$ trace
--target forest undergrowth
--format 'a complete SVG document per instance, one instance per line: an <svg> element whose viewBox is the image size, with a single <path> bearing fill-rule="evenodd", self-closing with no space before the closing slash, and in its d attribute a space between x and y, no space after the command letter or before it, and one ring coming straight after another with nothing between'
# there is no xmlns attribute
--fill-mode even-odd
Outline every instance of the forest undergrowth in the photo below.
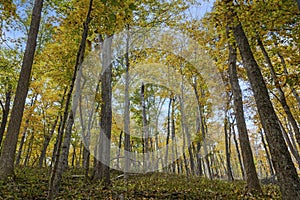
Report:
<svg viewBox="0 0 300 200"><path fill-rule="evenodd" d="M225 180L210 180L202 177L179 175L164 173L160 173L134 174L130 176L128 182L126 183L122 174L115 171L112 172L112 183L110 187L106 187L100 182L85 181L84 176L84 171L80 169L70 169L65 173L60 191L56 199L281 199L279 188L273 184L267 184L262 186L264 194L249 193L246 189L244 181L237 181L229 182ZM46 199L47 195L50 169L26 168L18 168L15 177L11 177L6 183L0 181L0 200L17 199Z"/></svg>

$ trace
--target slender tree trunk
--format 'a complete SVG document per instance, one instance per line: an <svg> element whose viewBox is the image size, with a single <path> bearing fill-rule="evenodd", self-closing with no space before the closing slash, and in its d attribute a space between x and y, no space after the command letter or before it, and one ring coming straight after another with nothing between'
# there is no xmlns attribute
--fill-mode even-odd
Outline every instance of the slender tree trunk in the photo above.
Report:
<svg viewBox="0 0 300 200"><path fill-rule="evenodd" d="M300 168L300 156L297 150L298 149L295 149L290 140L286 131L279 120L278 118L278 122L280 125L282 132L284 138L291 153L294 157L297 162L298 166L299 170Z"/></svg>
<svg viewBox="0 0 300 200"><path fill-rule="evenodd" d="M73 150L72 157L71 166L74 167L74 165L76 158L76 140L73 145L72 143Z"/></svg>
<svg viewBox="0 0 300 200"><path fill-rule="evenodd" d="M97 161L94 175L93 179L98 180L102 179L106 185L110 185L110 159L111 139L112 117L112 84L112 61L111 63L112 55L111 49L112 43L112 36L108 36L104 39L102 57L102 61L101 88L101 111L100 116L101 114L100 129L100 141L98 145Z"/></svg>
<svg viewBox="0 0 300 200"><path fill-rule="evenodd" d="M119 137L118 154L117 152L117 168L120 169L121 169L120 164L121 151L122 145L122 139L123 131L121 131Z"/></svg>
<svg viewBox="0 0 300 200"><path fill-rule="evenodd" d="M58 192L63 172L63 163L61 163L60 157L62 141L64 135L64 131L67 118L69 117L69 122L72 122L73 118L73 114L72 109L68 116L69 107L75 82L77 76L77 72L79 68L83 62L86 43L86 41L88 34L88 28L90 20L91 20L90 15L92 8L92 4L93 0L90 0L90 2L87 15L86 20L84 24L84 28L82 34L81 42L77 53L76 62L69 90L67 96L63 119L59 136L55 161L52 171L49 184L48 198L49 200L53 200Z"/></svg>
<svg viewBox="0 0 300 200"><path fill-rule="evenodd" d="M47 135L45 135L45 137L42 150L39 158L39 168L42 168L43 164L44 159L45 160L47 148L49 145L51 139L53 135L58 122L59 116L57 116L53 124L51 129Z"/></svg>
<svg viewBox="0 0 300 200"><path fill-rule="evenodd" d="M240 151L239 148L238 141L236 137L235 129L233 124L230 126L232 126L233 136L234 140L237 153L239 163L243 179L243 180L247 180L246 179L243 163L241 157Z"/></svg>
<svg viewBox="0 0 300 200"><path fill-rule="evenodd" d="M267 149L267 144L266 144L262 130L259 131L259 132L261 136L262 141L266 154L266 155L268 162L271 176L272 176L276 175L274 173L273 165L271 160L271 156L270 156L268 148Z"/></svg>
<svg viewBox="0 0 300 200"><path fill-rule="evenodd" d="M243 162L245 168L247 185L248 185L248 190L255 190L259 192L262 192L259 182L254 162L251 148L246 126L243 107L242 96L242 92L238 80L236 65L237 58L236 49L232 44L229 44L229 74L231 87L233 95L235 115L236 116L237 126L239 134L239 139L241 147Z"/></svg>
<svg viewBox="0 0 300 200"><path fill-rule="evenodd" d="M293 129L299 146L300 146L300 131L296 121L292 113L288 104L287 103L286 98L284 92L281 87L277 76L270 58L260 38L258 36L257 38L258 44L264 56L272 78L276 88L279 95L279 100L286 114L288 119L291 124Z"/></svg>
<svg viewBox="0 0 300 200"><path fill-rule="evenodd" d="M10 108L10 104L11 100L12 90L11 85L8 85L8 89L5 94L5 104L4 106L0 100L0 102L2 109L2 118L0 128L0 148L2 143L2 142L6 126L8 118Z"/></svg>
<svg viewBox="0 0 300 200"><path fill-rule="evenodd" d="M144 150L143 154L144 158L144 171L145 173L148 169L149 165L149 141L148 143L149 135L147 123L146 109L145 100L145 88L144 83L142 83L141 90L141 100L142 112L143 128L143 132L144 146Z"/></svg>
<svg viewBox="0 0 300 200"><path fill-rule="evenodd" d="M185 105L184 88L183 73L181 72L182 73L181 88L180 109L181 117L184 142L185 144L185 138L186 136L187 141L187 145L188 149L190 164L190 171L188 170L186 158L184 153L185 164L187 172L187 174L192 173L190 174L194 174L195 170L194 161L191 144L191 140L190 136L189 129L187 122L185 110ZM184 144L183 153L185 150L185 146ZM184 134L186 135L185 137Z"/></svg>
<svg viewBox="0 0 300 200"><path fill-rule="evenodd" d="M225 114L224 125L225 141L226 160L227 168L227 177L228 181L232 181L234 180L233 177L231 164L231 160L230 158L231 156L229 144L230 142L229 138L230 131L228 131L228 123L229 125L228 121L228 117L227 114ZM227 108L225 112L227 113L227 111L228 113Z"/></svg>
<svg viewBox="0 0 300 200"><path fill-rule="evenodd" d="M20 163L22 152L25 141L25 136L26 138L27 131L29 124L29 119L26 119L26 120L24 128L21 139L19 146L18 152L15 165L18 166Z"/></svg>
<svg viewBox="0 0 300 200"><path fill-rule="evenodd" d="M27 132L27 131L29 124L29 120L31 117L31 113L30 113L27 119L26 119L24 128L21 139L19 147L15 165L18 166L20 163L23 147L25 140ZM37 96L36 94L31 100L30 104L30 108L32 108L35 103L37 99L38 94Z"/></svg>
<svg viewBox="0 0 300 200"><path fill-rule="evenodd" d="M285 142L282 133L278 120L268 93L268 91L259 67L254 57L247 39L241 24L240 23L234 27L234 34L236 41L238 47L243 61L243 64L246 70L254 95L258 111L261 121L263 127L266 133L266 137L268 142L273 163L275 169L282 195L284 199L300 199L300 183L299 178Z"/></svg>
<svg viewBox="0 0 300 200"><path fill-rule="evenodd" d="M32 148L34 140L34 130L29 134L31 134L30 137L28 144L28 145L25 158L24 163L23 165L26 166L28 165L29 160L31 156Z"/></svg>
<svg viewBox="0 0 300 200"><path fill-rule="evenodd" d="M284 58L279 51L280 50L277 50L277 54L280 59L281 62L283 67L284 73L287 77L289 74L287 68L286 63ZM297 91L293 86L289 84L289 81L288 84L289 85L296 100L298 104L298 108L300 108L300 97ZM278 44L279 43L275 42L275 47L278 48ZM300 2L300 0L296 0L299 2Z"/></svg>
<svg viewBox="0 0 300 200"><path fill-rule="evenodd" d="M176 163L177 163L176 161L178 157L177 152L177 148L175 134L175 130L176 132L175 127L175 99L173 96L171 106L172 107L171 114L171 131L172 147L172 151L173 173L177 172L176 171ZM165 164L167 162L166 160ZM178 168L178 163L177 166Z"/></svg>
<svg viewBox="0 0 300 200"><path fill-rule="evenodd" d="M60 118L60 122L59 125L57 129L58 134L56 138L52 154L51 162L50 166L51 170L53 167L54 162L55 164L56 156L58 151L58 147L59 141L61 137L62 129L63 120L63 116L61 114Z"/></svg>
<svg viewBox="0 0 300 200"><path fill-rule="evenodd" d="M130 38L129 25L127 25L127 29L126 46L125 63L126 67L125 72L125 88L124 117L124 136L125 134L124 143L124 148L125 164L124 177L127 182L128 178L128 173L130 169L130 106L129 91L130 77L129 70L130 66L129 57L129 46Z"/></svg>
<svg viewBox="0 0 300 200"><path fill-rule="evenodd" d="M212 179L212 175L209 163L208 157L208 153L206 141L205 121L203 110L203 105L201 104L199 92L198 91L197 80L196 80L193 85L194 91L196 97L198 110L199 114L199 121L200 125L199 129L201 127L202 138L204 153L204 159L207 166L208 174L210 179ZM199 148L199 157L200 155L200 151L201 145L200 142L198 146ZM203 96L204 94L200 95ZM200 167L201 169L201 166Z"/></svg>
<svg viewBox="0 0 300 200"><path fill-rule="evenodd" d="M74 94L72 103L73 103L71 110L69 111L67 124L63 141L59 164L63 165L62 166L62 171L64 171L68 168L69 148L70 150L71 141L72 129L74 122L74 118L75 118L79 100L81 92L81 88L82 68L82 63L79 63L75 83L73 83L75 87L75 92ZM84 49L82 53L84 53L85 50ZM83 58L82 61L83 63Z"/></svg>
<svg viewBox="0 0 300 200"><path fill-rule="evenodd" d="M4 141L1 153L0 160L0 179L5 179L10 176L14 174L14 165L15 155L20 127L24 110L24 107L28 90L30 80L30 76L34 57L36 45L36 41L40 23L42 7L43 7L43 0L35 0L35 1L32 13L32 18L29 31L26 47L19 79L12 109L11 116L8 126L7 132L7 136Z"/></svg>
<svg viewBox="0 0 300 200"><path fill-rule="evenodd" d="M169 141L171 129L170 124L171 117L170 114L172 102L172 98L170 97L168 108L167 115L167 131L166 146L165 161L166 165L165 167L165 171L167 171L168 167L168 162L169 146Z"/></svg>

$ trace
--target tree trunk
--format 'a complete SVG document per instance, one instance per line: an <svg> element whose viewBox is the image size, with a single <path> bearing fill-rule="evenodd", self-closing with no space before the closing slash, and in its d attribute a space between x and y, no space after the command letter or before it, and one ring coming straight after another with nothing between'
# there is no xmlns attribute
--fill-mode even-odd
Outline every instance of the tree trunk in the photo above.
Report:
<svg viewBox="0 0 300 200"><path fill-rule="evenodd" d="M276 88L279 95L279 100L286 114L288 119L291 124L298 143L300 147L300 133L299 128L295 119L286 100L284 92L281 87L277 76L272 63L268 54L260 38L258 36L257 38L258 44L264 56L272 78Z"/></svg>
<svg viewBox="0 0 300 200"><path fill-rule="evenodd" d="M277 54L280 59L281 63L282 63L283 69L285 71L283 71L286 76L290 75L289 74L287 68L286 63L284 58L279 51L280 50L277 50ZM298 108L300 108L300 99L299 95L297 91L293 86L288 83L290 82L287 82L290 87L295 98L298 104ZM278 44L276 40L275 43L275 47L278 48ZM299 2L300 0L296 0Z"/></svg>
<svg viewBox="0 0 300 200"><path fill-rule="evenodd" d="M229 138L230 131L228 131L229 126L228 128L229 121L228 123L228 118L227 114L225 114L224 125L225 141L225 148L226 156L227 172L227 177L228 181L232 181L234 180L233 177L231 163L231 158L230 158L231 156L229 144L230 142L230 136ZM226 108L226 113L228 112Z"/></svg>
<svg viewBox="0 0 300 200"><path fill-rule="evenodd" d="M34 129L31 133L30 131L31 136L30 134L30 138L28 142L28 145L25 158L23 166L27 166L31 155L33 143L34 141Z"/></svg>
<svg viewBox="0 0 300 200"><path fill-rule="evenodd" d="M243 179L243 180L247 180L246 179L243 163L241 157L241 156L238 143L236 136L236 134L235 129L233 124L230 126L232 126L233 136L234 140L237 153L239 163Z"/></svg>
<svg viewBox="0 0 300 200"><path fill-rule="evenodd" d="M15 164L17 167L20 163L23 147L25 140L27 132L27 131L29 124L29 120L31 117L31 113L30 113L27 119L26 119L24 128L21 139L19 147L17 156ZM39 95L34 95L34 97L32 97L30 105L30 108L32 108L35 103L37 99L37 96Z"/></svg>
<svg viewBox="0 0 300 200"><path fill-rule="evenodd" d="M10 103L11 101L12 89L10 84L8 87L8 89L5 94L5 104L4 106L0 100L0 103L2 107L2 118L0 128L0 148L2 143L2 142L6 126L8 118L10 107Z"/></svg>
<svg viewBox="0 0 300 200"><path fill-rule="evenodd" d="M129 25L127 25L127 29L126 46L125 62L126 66L125 73L125 85L124 114L124 136L125 134L124 143L124 148L125 164L124 177L127 182L128 178L128 173L130 169L130 100L129 91L130 77L129 70L130 66L129 59L129 42L130 38Z"/></svg>
<svg viewBox="0 0 300 200"><path fill-rule="evenodd" d="M297 150L298 149L295 149L291 142L289 137L286 131L282 125L282 124L279 120L278 118L278 122L280 125L282 132L284 138L291 153L294 157L298 165L299 170L300 168L300 156Z"/></svg>
<svg viewBox="0 0 300 200"><path fill-rule="evenodd" d="M22 153L24 142L25 144L25 139L27 132L29 121L29 119L26 119L25 125L24 128L21 139L19 146L18 152L15 165L18 166L20 163Z"/></svg>
<svg viewBox="0 0 300 200"><path fill-rule="evenodd" d="M43 146L39 159L39 168L42 168L43 164L44 159L45 160L47 148L49 145L51 139L53 135L58 122L59 116L57 116L53 124L51 129L44 138L45 138L44 141Z"/></svg>
<svg viewBox="0 0 300 200"><path fill-rule="evenodd" d="M144 149L143 155L144 157L144 163L143 163L144 171L145 173L148 169L149 165L149 141L148 143L149 135L148 129L149 127L147 125L146 106L145 103L145 88L144 83L142 83L141 90L141 99L142 113L143 127L143 131Z"/></svg>
<svg viewBox="0 0 300 200"><path fill-rule="evenodd" d="M107 36L104 40L103 46L102 59L101 87L101 111L100 116L101 114L100 129L100 140L98 146L97 161L94 175L93 179L96 180L102 179L106 185L110 185L110 157L111 139L112 117L112 107L111 103L112 99L112 65L111 61L112 57L111 49L112 43L112 36Z"/></svg>
<svg viewBox="0 0 300 200"><path fill-rule="evenodd" d="M40 23L42 7L43 7L43 0L35 0L35 1L32 13L32 18L29 31L28 38L27 42L21 70L13 105L11 116L8 126L7 132L7 136L4 141L1 153L0 160L0 179L5 179L10 176L14 174L14 163L15 155L20 127L24 110L25 103L29 85L31 72L35 51L37 41L36 41L38 33Z"/></svg>
<svg viewBox="0 0 300 200"><path fill-rule="evenodd" d="M245 121L241 89L239 85L236 66L237 58L236 48L231 44L229 44L229 74L231 87L233 95L235 115L236 117L238 131L239 135L239 139L241 147L243 162L245 168L247 185L249 190L255 190L259 192L262 192L259 182L254 162L251 148L246 125Z"/></svg>
<svg viewBox="0 0 300 200"><path fill-rule="evenodd" d="M247 39L241 24L239 24L234 27L234 36L235 36L237 45L240 51L244 66L246 70L254 95L258 111L261 121L263 127L266 133L267 142L268 142L273 163L278 179L279 184L283 199L300 199L300 182L294 165L283 137L278 120L268 93L268 91L259 67L254 57Z"/></svg>
<svg viewBox="0 0 300 200"><path fill-rule="evenodd" d="M77 72L79 68L82 64L84 59L84 55L86 43L86 41L88 34L88 29L89 23L91 19L90 16L92 8L92 4L93 0L90 0L88 11L82 34L81 42L77 53L76 61L75 65L72 79L70 84L70 88L68 92L66 102L63 119L58 139L57 149L55 159L54 167L53 167L50 179L49 186L48 197L46 197L50 200L53 200L58 192L63 172L63 165L62 161L60 157L62 141L64 136L64 131L67 118L69 118L68 127L74 118L72 110L70 112L68 116L69 107L75 82L77 76Z"/></svg>
<svg viewBox="0 0 300 200"><path fill-rule="evenodd" d="M166 172L168 168L168 165L169 161L168 163L169 145L169 141L171 129L170 124L171 117L170 114L172 102L172 98L170 97L168 108L167 115L167 130L166 145L165 160L166 166L164 166L165 168L165 172Z"/></svg>
<svg viewBox="0 0 300 200"><path fill-rule="evenodd" d="M270 157L269 151L267 147L267 145L264 138L262 130L259 131L259 132L261 136L262 141L266 154L266 155L268 162L271 176L272 176L276 175L274 173L273 165L271 159L271 155Z"/></svg>

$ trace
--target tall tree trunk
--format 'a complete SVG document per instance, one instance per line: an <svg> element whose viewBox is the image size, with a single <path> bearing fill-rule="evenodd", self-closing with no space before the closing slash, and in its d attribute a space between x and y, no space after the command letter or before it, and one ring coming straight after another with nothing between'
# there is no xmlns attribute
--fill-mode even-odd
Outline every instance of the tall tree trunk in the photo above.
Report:
<svg viewBox="0 0 300 200"><path fill-rule="evenodd" d="M254 162L251 148L246 126L244 114L242 96L242 92L238 80L236 65L237 59L237 55L235 46L229 43L229 74L231 87L233 95L235 115L236 117L238 131L239 135L239 139L241 147L243 162L245 168L247 185L249 190L255 190L259 192L262 192L259 182Z"/></svg>
<svg viewBox="0 0 300 200"><path fill-rule="evenodd" d="M244 180L246 180L246 177L243 164L239 148L238 141L237 141L235 129L233 123L232 125L233 137L235 144L236 149L239 163L243 179Z"/></svg>
<svg viewBox="0 0 300 200"><path fill-rule="evenodd" d="M45 138L44 141L43 146L39 159L39 168L42 168L44 160L45 160L47 148L49 145L51 139L55 131L55 129L57 125L59 117L60 116L57 116L53 124L51 130L47 133L48 134L43 137Z"/></svg>
<svg viewBox="0 0 300 200"><path fill-rule="evenodd" d="M112 107L111 103L112 99L112 61L111 63L112 55L111 51L112 41L112 36L107 36L104 40L103 46L102 59L101 87L101 111L100 116L101 114L100 127L100 140L98 145L97 160L95 171L93 179L96 180L102 179L106 185L110 185L110 159L111 139L112 117Z"/></svg>
<svg viewBox="0 0 300 200"><path fill-rule="evenodd" d="M208 157L208 153L206 141L205 121L205 117L203 111L203 107L204 107L201 103L200 99L200 95L198 91L197 79L193 84L194 91L196 98L197 102L197 106L199 115L199 122L196 123L200 123L199 126L199 130L201 127L201 133L203 145L204 152L204 156L205 162L207 166L208 174L210 179L212 179L212 175L209 163ZM201 155L200 154L200 150L201 146L200 142L197 143L198 153L198 157ZM200 163L200 166L197 167L202 170L201 166L201 162ZM203 97L205 95L202 93L201 97ZM199 159L199 161L201 161L201 157L197 159Z"/></svg>
<svg viewBox="0 0 300 200"><path fill-rule="evenodd" d="M260 38L258 36L257 38L258 44L264 56L272 78L276 88L279 95L279 100L286 114L288 119L291 124L299 146L300 146L300 133L299 128L295 119L292 113L288 104L287 103L286 98L284 92L281 87L273 65L269 56Z"/></svg>
<svg viewBox="0 0 300 200"><path fill-rule="evenodd" d="M279 50L277 50L277 54L280 60L283 67L283 71L286 76L288 76L289 75L286 64L284 57L282 55ZM290 84L288 81L287 83L291 89L294 96L298 104L298 108L300 108L300 97L296 89L291 85ZM278 44L276 40L275 41L275 47L278 48ZM300 0L296 0L299 2L300 2ZM273 34L272 34L273 36L275 35Z"/></svg>
<svg viewBox="0 0 300 200"><path fill-rule="evenodd" d="M142 112L143 130L144 149L143 155L144 157L144 164L143 162L144 171L145 173L148 169L149 165L149 131L149 127L147 125L146 107L145 100L145 88L144 83L142 83L141 90L141 100Z"/></svg>
<svg viewBox="0 0 300 200"><path fill-rule="evenodd" d="M63 165L62 166L62 171L64 171L66 170L68 166L68 162L69 152L71 142L72 128L74 123L74 119L76 115L78 104L81 92L81 88L82 68L82 63L80 63L78 67L75 84L75 92L73 97L72 106L71 110L69 111L67 124L63 141L59 164Z"/></svg>
<svg viewBox="0 0 300 200"><path fill-rule="evenodd" d="M185 110L184 83L183 78L184 75L182 71L182 66L181 68L181 96L179 99L180 103L180 107L181 119L182 126L183 142L184 142L183 149L183 154L185 163L186 171L187 169L187 174L192 173L190 174L194 174L194 161L191 146L191 141L190 137L189 128L187 122ZM190 172L189 170L185 154L185 137L186 137L190 163Z"/></svg>
<svg viewBox="0 0 300 200"><path fill-rule="evenodd" d="M271 156L278 180L283 199L300 199L300 183L299 178L285 142L282 133L278 120L271 101L269 96L268 91L259 67L254 57L247 39L241 24L240 23L234 27L234 36L235 36L237 45L240 51L244 66L246 70L254 95L258 111L261 121L263 127L266 133L266 138L269 145Z"/></svg>
<svg viewBox="0 0 300 200"><path fill-rule="evenodd" d="M224 125L225 141L225 146L226 156L227 172L227 177L228 181L232 181L234 180L233 177L231 163L231 154L229 145L230 141L230 136L229 138L230 131L228 130L229 128L228 116L227 115L228 110L226 108L226 111L224 112L226 112L224 121Z"/></svg>
<svg viewBox="0 0 300 200"><path fill-rule="evenodd" d="M168 164L169 148L169 141L171 130L171 126L170 128L171 121L170 123L171 118L170 114L172 102L172 98L170 97L168 108L167 115L167 130L166 145L165 160L166 165L165 168L165 172L166 172L168 168Z"/></svg>
<svg viewBox="0 0 300 200"><path fill-rule="evenodd" d="M37 41L36 41L38 33L40 23L42 7L43 7L43 0L35 0L35 1L32 13L32 18L29 31L26 47L19 79L12 109L11 116L8 126L7 132L7 136L4 141L1 153L0 160L0 179L5 179L9 176L14 175L14 163L15 155L20 127L24 110L24 107L29 85L31 72L35 51Z"/></svg>
<svg viewBox="0 0 300 200"><path fill-rule="evenodd" d="M130 77L129 70L130 66L129 57L129 48L130 36L129 25L127 25L126 46L125 63L126 67L125 72L125 85L124 114L124 136L125 134L124 143L124 148L125 164L124 177L127 182L128 179L128 173L130 169L130 100L129 91Z"/></svg>
<svg viewBox="0 0 300 200"><path fill-rule="evenodd" d="M8 89L5 94L5 106L0 100L0 102L2 109L2 118L0 128L0 148L2 143L2 142L6 126L8 118L10 107L11 97L12 93L12 89L10 83L8 86Z"/></svg>
<svg viewBox="0 0 300 200"><path fill-rule="evenodd" d="M259 132L261 136L261 138L266 154L266 155L268 162L271 176L272 176L276 175L274 173L273 165L271 159L271 155L270 157L269 151L267 147L267 144L266 144L262 130L259 131Z"/></svg>
<svg viewBox="0 0 300 200"><path fill-rule="evenodd" d="M25 125L24 128L20 142L18 152L16 159L16 163L15 163L17 167L20 163L21 157L23 149L23 148L25 141L26 136L28 127L29 125L29 119L26 119Z"/></svg>
<svg viewBox="0 0 300 200"><path fill-rule="evenodd" d="M172 108L171 113L171 132L172 148L172 158L173 164L172 162L173 168L173 173L177 172L176 171L176 162L178 168L178 164L176 161L178 157L177 152L177 148L175 134L176 133L175 126L175 99L173 96L172 101L172 105L171 103Z"/></svg>
<svg viewBox="0 0 300 200"><path fill-rule="evenodd" d="M27 149L25 158L24 163L23 165L26 166L28 165L29 160L31 156L32 148L34 140L34 129L31 133L30 131L31 136L30 134L30 140L29 138Z"/></svg>
<svg viewBox="0 0 300 200"><path fill-rule="evenodd" d="M23 147L25 140L30 119L32 114L30 113L27 119L26 119L24 128L21 139L19 147L17 156L15 164L17 167L20 163ZM35 103L37 99L37 96L39 95L34 95L34 96L31 100L30 104L30 108L32 108Z"/></svg>
<svg viewBox="0 0 300 200"><path fill-rule="evenodd" d="M297 162L298 166L299 170L300 168L300 156L297 150L298 149L295 149L291 142L289 137L281 122L280 122L278 118L278 122L280 125L282 132L284 138L291 153L294 157Z"/></svg>
<svg viewBox="0 0 300 200"><path fill-rule="evenodd" d="M82 64L84 59L84 55L86 43L86 41L88 34L88 29L89 23L91 19L90 16L92 8L92 4L93 0L90 0L88 11L82 34L81 42L77 53L76 61L75 65L72 79L70 84L70 88L67 95L66 102L63 119L58 140L57 149L54 166L52 170L50 179L49 184L48 198L49 200L53 200L58 192L63 172L63 163L61 163L61 159L60 157L62 141L64 136L64 131L66 123L67 118L69 118L68 122L72 122L74 116L72 110L69 114L69 107L71 100L76 78L77 76L77 72L79 68ZM70 123L67 124L70 125Z"/></svg>

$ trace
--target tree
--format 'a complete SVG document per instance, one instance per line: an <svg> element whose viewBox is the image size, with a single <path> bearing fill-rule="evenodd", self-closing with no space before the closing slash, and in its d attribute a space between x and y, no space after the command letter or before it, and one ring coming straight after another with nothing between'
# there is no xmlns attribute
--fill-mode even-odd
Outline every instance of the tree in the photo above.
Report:
<svg viewBox="0 0 300 200"><path fill-rule="evenodd" d="M111 83L112 83L112 51L111 46L112 48L112 36L106 36L103 43L102 61L101 82L101 109L100 131L99 142L97 148L97 163L96 165L93 180L104 180L106 185L110 185L110 159L111 139L112 117L112 87Z"/></svg>
<svg viewBox="0 0 300 200"><path fill-rule="evenodd" d="M5 179L9 176L14 175L14 165L15 153L17 145L19 131L24 110L24 107L28 90L30 80L30 76L34 57L38 32L40 23L41 15L43 4L43 0L36 0L33 9L32 14L32 18L28 35L28 38L24 55L23 62L21 70L13 106L11 114L14 117L11 117L8 126L7 133L7 137L5 138L0 158L0 179Z"/></svg>
<svg viewBox="0 0 300 200"><path fill-rule="evenodd" d="M294 165L286 145L279 125L278 120L271 101L262 75L258 65L254 57L250 47L249 43L242 26L239 22L234 28L233 31L243 62L245 68L253 91L257 107L261 122L266 133L267 141L270 146L270 151L272 159L278 180L282 195L283 199L296 199L300 198L300 182Z"/></svg>
<svg viewBox="0 0 300 200"><path fill-rule="evenodd" d="M237 55L236 52L235 44L230 44L229 42L228 46L229 50L229 56L228 60L229 64L229 68L228 68L231 87L232 93L233 93L234 107L237 124L238 131L239 135L239 139L241 147L243 162L245 168L247 185L249 190L255 190L259 192L262 191L260 187L258 178L254 163L253 156L250 144L245 121L243 105L242 98L242 93L239 85L236 66Z"/></svg>
<svg viewBox="0 0 300 200"><path fill-rule="evenodd" d="M82 36L80 45L78 49L75 66L74 68L73 75L70 85L66 100L66 104L64 112L63 120L60 131L60 135L58 137L58 143L55 162L54 166L52 170L49 184L48 199L54 199L59 190L60 183L63 173L65 169L66 161L68 154L68 150L63 151L65 154L60 155L61 151L61 147L63 138L69 142L70 142L72 126L74 122L74 108L69 111L69 107L71 100L71 98L77 76L77 73L81 66L83 62L84 58L84 54L86 46L86 40L88 35L89 25L91 19L90 14L91 16L93 0L90 0L88 9L85 21L83 25L84 27L82 32ZM64 147L68 149L69 144L64 144ZM65 138L63 133L65 128L66 128L66 133ZM67 119L68 119L67 126L65 127Z"/></svg>

